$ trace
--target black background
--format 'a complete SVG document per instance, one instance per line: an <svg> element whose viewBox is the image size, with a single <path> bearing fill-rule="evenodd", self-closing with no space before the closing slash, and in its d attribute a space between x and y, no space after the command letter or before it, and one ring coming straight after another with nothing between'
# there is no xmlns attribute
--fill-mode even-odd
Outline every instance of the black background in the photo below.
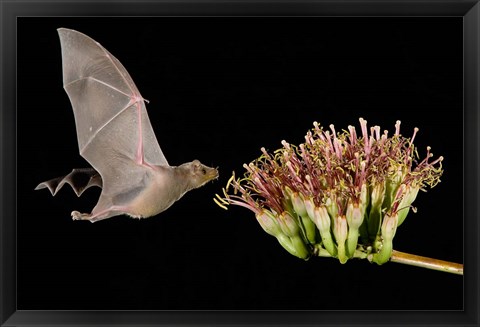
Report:
<svg viewBox="0 0 480 327"><path fill-rule="evenodd" d="M242 164L259 156L261 146L274 151L283 139L298 145L315 120L325 126L333 123L338 130L357 124L359 116L393 133L395 121L401 119L403 135L410 136L415 126L421 128L415 142L422 157L428 144L436 156L443 155L445 172L440 185L426 193L420 193L415 203L419 213L411 213L397 232L394 242L396 250L463 263L462 174L462 18L185 18L24 18L18 18L17 65L17 145L18 309L340 309L463 309L463 277L392 263L381 266L353 260L342 265L335 259L313 258L306 262L289 255L277 242L260 228L252 213L237 206L225 212L212 202L213 195L220 192L233 171L243 174ZM140 221L121 216L96 223L71 221L71 210L91 211L99 194L99 189L91 189L79 199L67 188L53 198L47 191L32 191L39 182L68 173L71 168L88 166L78 153L73 115L68 98L62 87L60 44L55 30L60 27L74 28L97 40L124 64L144 97L150 101L147 110L158 140L170 164L175 165L197 159L210 166L220 166L220 180L189 193L167 211L156 217Z"/></svg>

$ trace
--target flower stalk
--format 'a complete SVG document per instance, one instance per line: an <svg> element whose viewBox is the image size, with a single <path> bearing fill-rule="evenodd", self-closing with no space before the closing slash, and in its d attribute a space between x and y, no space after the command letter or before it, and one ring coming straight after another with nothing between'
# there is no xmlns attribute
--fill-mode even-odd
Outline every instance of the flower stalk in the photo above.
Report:
<svg viewBox="0 0 480 327"><path fill-rule="evenodd" d="M389 261L413 264L427 268L435 266L431 264L420 265L421 259L402 255L393 249L393 240L399 226L403 223L411 209L417 211L412 206L419 192L438 185L442 173L442 156L432 161L431 147L427 147L426 157L420 161L417 150L413 143L418 131L417 127L410 138L400 135L400 121L396 121L394 133L390 138L386 129L382 134L379 125L368 129L366 120L359 118L361 133L357 134L354 126L348 126L348 131L337 132L332 124L329 130L324 130L316 121L305 137L305 142L297 146L282 140L282 147L272 152L262 148L260 157L244 166L246 171L242 178L236 178L234 172L223 191L223 196L216 195L215 202L225 210L230 205L241 206L254 212L261 227L269 234L277 238L280 244L291 254L305 260L313 256L330 257L336 258L343 264L352 258L362 258L381 265ZM459 271L452 268L439 270L450 272Z"/></svg>
<svg viewBox="0 0 480 327"><path fill-rule="evenodd" d="M463 275L463 265L461 264L420 256L406 253L394 250L389 261L404 264L425 268L440 271L461 275Z"/></svg>

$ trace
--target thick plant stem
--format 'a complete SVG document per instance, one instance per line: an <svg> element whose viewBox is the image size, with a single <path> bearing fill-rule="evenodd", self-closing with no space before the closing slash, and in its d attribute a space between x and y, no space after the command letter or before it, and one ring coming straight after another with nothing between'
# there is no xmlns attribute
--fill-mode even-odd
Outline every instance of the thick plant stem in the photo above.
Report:
<svg viewBox="0 0 480 327"><path fill-rule="evenodd" d="M391 256L390 261L419 267L451 273L461 275L463 275L463 264L454 263L431 258L404 253L399 251L393 250Z"/></svg>

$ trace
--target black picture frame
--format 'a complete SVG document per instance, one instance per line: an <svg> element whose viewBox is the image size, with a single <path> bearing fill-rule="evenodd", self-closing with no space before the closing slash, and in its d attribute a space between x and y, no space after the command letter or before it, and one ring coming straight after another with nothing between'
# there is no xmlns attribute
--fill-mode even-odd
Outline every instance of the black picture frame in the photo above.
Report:
<svg viewBox="0 0 480 327"><path fill-rule="evenodd" d="M478 298L479 294L478 271L479 252L478 195L479 178L478 174L479 106L479 52L480 7L477 1L384 1L380 2L362 1L334 2L336 1L299 1L223 2L209 1L185 2L181 1L129 2L101 1L97 2L75 1L51 2L38 1L22 2L1 2L2 36L0 52L2 60L1 89L2 108L0 124L2 151L1 170L1 222L0 321L3 326L38 325L234 325L352 325L356 324L467 325L476 325L480 322ZM464 311L411 311L407 312L381 311L161 311L54 311L18 310L16 304L16 252L17 248L16 233L16 179L17 175L16 150L17 131L16 122L16 18L24 16L93 16L299 16L462 16L464 20L464 218L464 260L465 268Z"/></svg>

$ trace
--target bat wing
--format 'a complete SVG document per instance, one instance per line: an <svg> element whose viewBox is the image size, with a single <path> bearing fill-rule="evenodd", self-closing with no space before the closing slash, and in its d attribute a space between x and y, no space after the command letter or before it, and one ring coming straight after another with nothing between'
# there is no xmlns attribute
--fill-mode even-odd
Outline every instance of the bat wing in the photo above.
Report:
<svg viewBox="0 0 480 327"><path fill-rule="evenodd" d="M102 188L102 181L100 176L97 171L92 168L83 168L79 169L73 169L70 173L65 176L58 177L41 183L34 189L36 190L48 188L52 195L56 195L56 194L65 184L69 184L75 192L77 196L81 196L84 191L92 186L96 186Z"/></svg>
<svg viewBox="0 0 480 327"><path fill-rule="evenodd" d="M119 61L97 42L82 33L64 28L57 29L61 42L63 71L63 83L72 105L74 112L78 142L80 153L100 174L103 182L103 192L112 195L119 194L139 183L144 177L144 167L151 165L169 165L160 148L150 123L145 107L144 100L127 71Z"/></svg>

